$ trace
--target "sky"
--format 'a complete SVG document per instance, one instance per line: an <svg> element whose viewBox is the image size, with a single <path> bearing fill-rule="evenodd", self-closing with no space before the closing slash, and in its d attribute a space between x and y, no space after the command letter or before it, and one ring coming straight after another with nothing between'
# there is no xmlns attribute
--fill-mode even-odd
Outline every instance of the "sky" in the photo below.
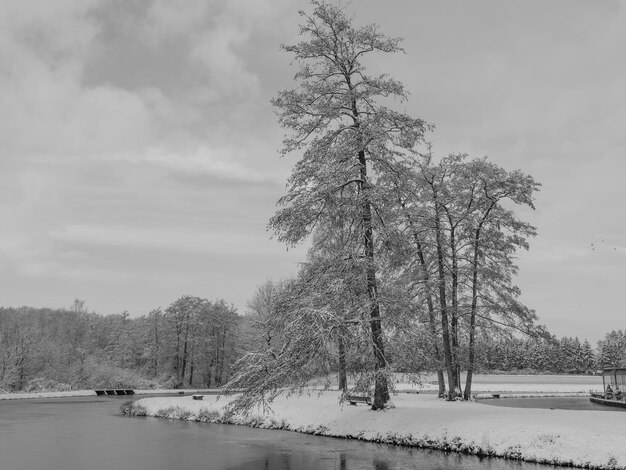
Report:
<svg viewBox="0 0 626 470"><path fill-rule="evenodd" d="M269 236L266 227L297 155L278 157L283 134L269 100L280 90L294 87L295 65L279 45L298 41L299 9L311 10L305 0L0 0L0 306L69 307L76 297L85 301L88 309L103 314L128 312L134 317L168 305L184 294L229 301L243 313L257 285L293 275L306 255L306 246L288 249ZM616 0L593 2L578 0L389 0L358 0L346 6L357 26L376 22L385 34L402 37L405 54L382 55L368 62L371 72L384 72L403 82L412 95L397 108L437 126L427 137L437 155L460 152L488 158L507 169L521 169L543 184L534 211L524 210L519 214L539 229L528 252L519 254L521 299L554 334L587 338L594 343L612 329L624 329L622 291L626 286L626 190L621 180L626 172L626 60L626 6Z"/></svg>

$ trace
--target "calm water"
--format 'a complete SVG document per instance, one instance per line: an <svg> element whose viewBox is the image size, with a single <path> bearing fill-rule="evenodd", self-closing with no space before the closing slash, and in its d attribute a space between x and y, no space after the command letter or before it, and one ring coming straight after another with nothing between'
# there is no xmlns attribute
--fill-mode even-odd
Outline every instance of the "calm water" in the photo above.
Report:
<svg viewBox="0 0 626 470"><path fill-rule="evenodd" d="M611 412L626 412L625 408L607 406L590 402L589 398L569 397L548 397L546 398L511 398L489 399L481 400L480 403L496 406L527 408L553 409L576 410L604 411Z"/></svg>
<svg viewBox="0 0 626 470"><path fill-rule="evenodd" d="M126 400L119 398L93 398L0 401L0 470L201 470L256 470L260 469L291 470L329 469L338 470L393 470L406 469L439 470L465 469L470 470L546 470L555 468L538 465L387 446L337 439L309 436L290 432L261 430L234 426L192 423L145 418L131 418L118 415L119 406Z"/></svg>

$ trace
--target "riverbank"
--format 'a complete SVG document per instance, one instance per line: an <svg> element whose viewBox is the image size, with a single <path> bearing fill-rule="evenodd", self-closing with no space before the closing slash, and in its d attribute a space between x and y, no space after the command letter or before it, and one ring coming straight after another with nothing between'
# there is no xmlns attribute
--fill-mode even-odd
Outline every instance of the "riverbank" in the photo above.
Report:
<svg viewBox="0 0 626 470"><path fill-rule="evenodd" d="M0 400L38 399L58 398L98 396L94 390L74 390L72 391L57 391L35 392L0 393ZM178 389L151 389L143 390L139 389L134 391L136 395L177 395L181 394L186 395L190 395L196 393L200 393L207 392L207 389L186 389L182 390ZM217 393L217 391L213 391L212 392Z"/></svg>
<svg viewBox="0 0 626 470"><path fill-rule="evenodd" d="M432 394L417 394L399 393L391 398L396 408L375 412L363 405L354 406L338 404L338 392L315 392L309 396L280 397L273 403L272 410L258 410L247 417L237 416L226 422L262 428L281 429L311 434L449 451L559 465L601 469L626 469L626 447L623 440L626 435L626 422L621 414L599 411L551 410L494 407L475 402L444 402ZM135 402L135 412L140 415L208 422L223 422L223 409L229 399L206 395L203 400L194 400L190 397L175 397L144 398Z"/></svg>

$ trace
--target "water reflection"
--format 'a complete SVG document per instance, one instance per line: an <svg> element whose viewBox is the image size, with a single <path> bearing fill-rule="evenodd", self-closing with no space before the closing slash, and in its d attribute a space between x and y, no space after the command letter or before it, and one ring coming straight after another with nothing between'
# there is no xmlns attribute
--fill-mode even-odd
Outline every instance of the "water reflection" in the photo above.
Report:
<svg viewBox="0 0 626 470"><path fill-rule="evenodd" d="M138 470L397 470L409 469L432 470L554 470L552 467L415 449L381 445L348 440L317 437L282 431L261 430L242 427L123 417L117 414L121 401L107 399L66 400L48 400L0 402L0 469L57 470L79 469L104 470L119 468Z"/></svg>
<svg viewBox="0 0 626 470"><path fill-rule="evenodd" d="M390 468L387 462L376 460L374 460L374 465L373 469L376 470L390 470Z"/></svg>
<svg viewBox="0 0 626 470"><path fill-rule="evenodd" d="M455 453L449 453L416 449L409 449L365 444L366 447L371 446L378 447L378 451L370 453L368 448L365 452L356 452L352 449L328 455L321 451L315 455L308 453L283 453L278 456L267 456L228 468L228 470L406 470L411 469L430 470L553 470L554 467L516 461L508 461L483 457L476 457Z"/></svg>

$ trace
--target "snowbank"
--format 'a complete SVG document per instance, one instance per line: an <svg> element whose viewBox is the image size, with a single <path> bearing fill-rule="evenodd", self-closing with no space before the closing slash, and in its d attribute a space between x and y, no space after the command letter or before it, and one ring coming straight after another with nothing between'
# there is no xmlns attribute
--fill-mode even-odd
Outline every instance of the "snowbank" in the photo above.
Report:
<svg viewBox="0 0 626 470"><path fill-rule="evenodd" d="M95 390L76 390L74 391L45 392L19 393L0 393L0 400L32 399L56 398L75 397L96 396Z"/></svg>
<svg viewBox="0 0 626 470"><path fill-rule="evenodd" d="M60 398L73 397L83 397L98 396L94 390L74 390L72 391L34 392L30 393L21 392L13 393L0 393L0 400L33 399ZM135 395L154 395L175 394L179 394L182 392L187 395L198 393L207 392L207 389L187 389L183 390L173 389L151 389L147 390L135 390Z"/></svg>
<svg viewBox="0 0 626 470"><path fill-rule="evenodd" d="M475 402L447 402L440 400L433 394L400 394L393 396L394 409L375 412L364 406L339 405L337 392L324 392L296 397L279 397L272 406L272 410L264 413L260 410L248 418L236 417L230 423L266 428L272 428L337 437L354 438L370 441L502 457L544 463L568 465L589 468L626 468L626 421L624 414L601 411L548 410L497 407L490 406ZM202 401L186 397L169 397L145 398L138 401L136 408L146 415L200 421L220 421L221 411L229 399L206 395Z"/></svg>

